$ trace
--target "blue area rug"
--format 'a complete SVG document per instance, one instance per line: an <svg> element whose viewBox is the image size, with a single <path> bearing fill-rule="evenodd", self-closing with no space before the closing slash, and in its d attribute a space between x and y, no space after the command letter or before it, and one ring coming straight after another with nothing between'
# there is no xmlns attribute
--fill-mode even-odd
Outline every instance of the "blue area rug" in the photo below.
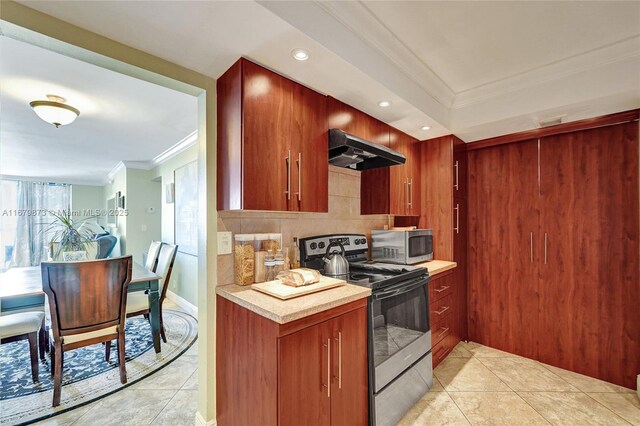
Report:
<svg viewBox="0 0 640 426"><path fill-rule="evenodd" d="M134 383L154 373L184 353L197 340L197 320L184 312L164 308L165 326L168 342L162 344L162 352L158 354L154 352L149 322L142 317L129 318L126 323L125 350L128 383L124 385L120 384L117 360L118 356L115 343L113 341L110 362L105 362L105 345L98 344L65 352L64 358L61 406L55 408L51 408L53 381L50 368L51 363L48 353L39 366L39 382L33 383L31 376L30 359L27 341L9 343L0 345L0 424L20 424L40 420L96 400Z"/></svg>

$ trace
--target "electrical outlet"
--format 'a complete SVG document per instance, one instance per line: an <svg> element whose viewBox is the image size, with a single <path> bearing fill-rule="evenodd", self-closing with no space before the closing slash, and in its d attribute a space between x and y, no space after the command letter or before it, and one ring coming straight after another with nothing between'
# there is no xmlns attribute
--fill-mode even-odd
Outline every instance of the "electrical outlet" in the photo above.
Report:
<svg viewBox="0 0 640 426"><path fill-rule="evenodd" d="M217 241L218 255L224 255L232 253L232 232L224 231L222 232L217 232Z"/></svg>

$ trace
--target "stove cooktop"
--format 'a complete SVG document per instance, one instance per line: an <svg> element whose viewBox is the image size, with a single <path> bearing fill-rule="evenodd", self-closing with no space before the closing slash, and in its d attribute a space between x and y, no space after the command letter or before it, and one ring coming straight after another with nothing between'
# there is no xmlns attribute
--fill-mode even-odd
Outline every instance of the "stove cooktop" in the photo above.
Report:
<svg viewBox="0 0 640 426"><path fill-rule="evenodd" d="M403 265L366 261L364 262L350 262L350 273L347 281L351 284L359 285L375 289L384 287L409 279L423 275L429 275L425 268L408 265Z"/></svg>

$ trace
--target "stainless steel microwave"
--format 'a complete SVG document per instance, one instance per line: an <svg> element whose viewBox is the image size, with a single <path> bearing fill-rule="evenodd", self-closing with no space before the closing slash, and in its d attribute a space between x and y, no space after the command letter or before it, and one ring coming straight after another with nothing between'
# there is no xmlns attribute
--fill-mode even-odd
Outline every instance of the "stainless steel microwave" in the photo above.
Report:
<svg viewBox="0 0 640 426"><path fill-rule="evenodd" d="M432 230L428 229L414 229L412 230L373 230L371 243L372 251L372 260L380 262L403 264L414 264L428 261L433 259L433 243Z"/></svg>

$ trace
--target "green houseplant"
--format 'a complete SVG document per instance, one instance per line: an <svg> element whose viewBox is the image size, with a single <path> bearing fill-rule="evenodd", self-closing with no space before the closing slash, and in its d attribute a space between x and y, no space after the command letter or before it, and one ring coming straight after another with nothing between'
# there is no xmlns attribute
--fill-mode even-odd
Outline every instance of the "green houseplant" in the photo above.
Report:
<svg viewBox="0 0 640 426"><path fill-rule="evenodd" d="M62 253L70 251L87 251L87 245L90 241L91 236L89 231L81 232L78 227L85 221L94 217L88 217L75 222L71 210L65 210L60 212L49 211L49 214L55 218L52 221L44 224L46 226L41 230L47 235L51 235L49 242L50 252L52 259L61 261Z"/></svg>

